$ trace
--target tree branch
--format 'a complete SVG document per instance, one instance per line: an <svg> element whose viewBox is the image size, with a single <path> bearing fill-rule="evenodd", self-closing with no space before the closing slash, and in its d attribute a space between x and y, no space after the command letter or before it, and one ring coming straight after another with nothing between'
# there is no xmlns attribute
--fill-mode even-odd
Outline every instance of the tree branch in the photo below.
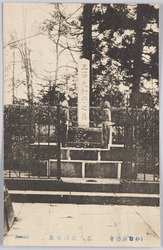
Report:
<svg viewBox="0 0 163 250"><path fill-rule="evenodd" d="M5 50L6 47L16 43L22 41L32 38L39 35L44 35L43 32L39 32L41 33L38 33L34 35L27 37L14 41L11 42L3 46L5 47L3 47Z"/></svg>
<svg viewBox="0 0 163 250"><path fill-rule="evenodd" d="M72 68L76 70L77 72L77 68L72 66L67 65L63 65L59 67L58 70L61 68L65 67L70 68Z"/></svg>

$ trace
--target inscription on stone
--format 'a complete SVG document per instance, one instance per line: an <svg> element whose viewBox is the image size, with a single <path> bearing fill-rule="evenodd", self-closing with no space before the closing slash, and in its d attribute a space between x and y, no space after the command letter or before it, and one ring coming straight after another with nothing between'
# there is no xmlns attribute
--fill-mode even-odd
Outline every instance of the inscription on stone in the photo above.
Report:
<svg viewBox="0 0 163 250"><path fill-rule="evenodd" d="M90 63L88 59L83 58L79 61L78 70L78 126L81 127L89 127L89 104L90 86Z"/></svg>

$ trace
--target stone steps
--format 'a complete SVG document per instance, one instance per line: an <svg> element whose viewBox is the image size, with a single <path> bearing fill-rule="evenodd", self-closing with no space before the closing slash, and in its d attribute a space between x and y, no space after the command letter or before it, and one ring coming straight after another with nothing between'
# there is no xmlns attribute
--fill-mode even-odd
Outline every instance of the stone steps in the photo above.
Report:
<svg viewBox="0 0 163 250"><path fill-rule="evenodd" d="M153 206L159 206L159 195L157 194L145 194L133 193L116 193L86 192L80 192L58 191L31 191L15 190L11 190L9 191L12 201L15 202L23 202L28 203L26 202L35 203L62 203L83 204L101 204L132 205Z"/></svg>
<svg viewBox="0 0 163 250"><path fill-rule="evenodd" d="M120 182L116 179L103 179L97 178L99 179L87 178L71 178L61 177L62 181L58 182L56 178L47 178L29 177L22 176L21 178L5 178L5 182L9 190L26 190L49 191L65 191L88 192L97 192L101 193L102 192L107 193L111 192L120 193L129 193L152 194L159 194L159 182L136 181L130 182L122 181Z"/></svg>
<svg viewBox="0 0 163 250"><path fill-rule="evenodd" d="M62 178L62 181L58 182L56 178L35 178L31 177L29 178L5 178L5 181L8 187L12 201L15 202L57 203L89 204L101 204L132 205L159 206L159 182L120 182L116 179L109 179L77 178Z"/></svg>

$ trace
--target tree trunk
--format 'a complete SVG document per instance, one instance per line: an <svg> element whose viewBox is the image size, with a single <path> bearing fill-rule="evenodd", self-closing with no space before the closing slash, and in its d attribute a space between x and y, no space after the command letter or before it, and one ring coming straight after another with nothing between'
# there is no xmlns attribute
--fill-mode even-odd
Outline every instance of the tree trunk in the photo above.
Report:
<svg viewBox="0 0 163 250"><path fill-rule="evenodd" d="M15 49L13 46L13 70L12 85L12 96L13 104L15 104Z"/></svg>
<svg viewBox="0 0 163 250"><path fill-rule="evenodd" d="M93 4L84 4L83 17L83 57L89 60L90 60L90 106L92 102L91 94L92 92L92 79L91 75L92 61L92 12Z"/></svg>
<svg viewBox="0 0 163 250"><path fill-rule="evenodd" d="M134 80L132 88L131 101L131 106L134 108L139 106L139 97L140 85L140 81L142 65L142 57L143 41L142 32L143 34L142 19L143 15L141 15L142 10L142 6L143 5L139 4L137 6L137 20L135 23L135 41L134 66Z"/></svg>

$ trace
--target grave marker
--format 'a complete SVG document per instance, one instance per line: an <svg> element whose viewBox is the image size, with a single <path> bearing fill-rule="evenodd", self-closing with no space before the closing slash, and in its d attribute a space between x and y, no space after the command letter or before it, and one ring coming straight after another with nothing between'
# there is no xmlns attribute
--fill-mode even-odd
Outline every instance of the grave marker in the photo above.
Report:
<svg viewBox="0 0 163 250"><path fill-rule="evenodd" d="M90 61L87 59L83 58L79 61L78 70L78 126L81 127L89 128L89 112L90 86Z"/></svg>

